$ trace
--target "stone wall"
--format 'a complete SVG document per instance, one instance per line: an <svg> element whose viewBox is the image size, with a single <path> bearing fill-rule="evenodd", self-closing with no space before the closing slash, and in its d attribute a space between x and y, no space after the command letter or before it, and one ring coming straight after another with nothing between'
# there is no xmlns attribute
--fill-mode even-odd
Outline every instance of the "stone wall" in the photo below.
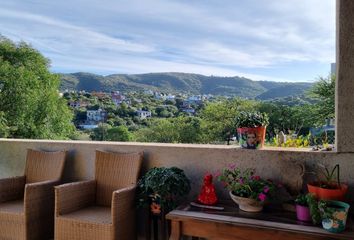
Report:
<svg viewBox="0 0 354 240"><path fill-rule="evenodd" d="M311 172L315 172L318 162L332 167L339 162L341 169L341 180L348 183L350 187L349 201L354 203L354 154L350 153L320 152L309 152L281 149L246 150L229 146L205 145L171 144L124 143L98 142L58 141L28 140L15 140L1 139L0 144L0 177L14 176L23 174L25 162L26 150L28 148L38 149L50 151L65 149L69 151L64 176L66 182L93 178L94 174L94 167L95 149L101 150L119 152L129 152L144 151L144 160L143 171L155 166L164 166L168 167L175 166L179 167L185 170L186 174L190 179L192 183L192 191L189 197L192 199L195 198L201 184L203 175L209 171L213 173L229 164L234 163L243 168L250 167L255 168L259 175L281 181L286 185L294 185L298 180L301 170L297 164L305 164L306 170L304 178L307 181L313 180L315 176ZM226 196L226 191L217 183L218 193L222 196Z"/></svg>

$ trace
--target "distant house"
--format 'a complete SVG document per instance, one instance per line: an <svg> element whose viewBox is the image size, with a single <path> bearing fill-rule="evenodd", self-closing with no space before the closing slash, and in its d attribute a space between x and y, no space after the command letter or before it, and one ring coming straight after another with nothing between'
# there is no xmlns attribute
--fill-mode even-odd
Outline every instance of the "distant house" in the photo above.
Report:
<svg viewBox="0 0 354 240"><path fill-rule="evenodd" d="M145 89L144 94L149 95L154 95L154 92L151 90L146 90Z"/></svg>
<svg viewBox="0 0 354 240"><path fill-rule="evenodd" d="M99 110L87 110L87 123L94 123L105 122L107 119L107 112L101 109L97 109Z"/></svg>
<svg viewBox="0 0 354 240"><path fill-rule="evenodd" d="M73 108L87 107L88 105L88 103L84 101L69 101L68 105Z"/></svg>
<svg viewBox="0 0 354 240"><path fill-rule="evenodd" d="M125 101L126 99L127 98L123 95L119 93L121 92L118 91L114 91L116 92L112 92L111 95L112 101L113 101L115 105L119 105Z"/></svg>
<svg viewBox="0 0 354 240"><path fill-rule="evenodd" d="M166 97L167 100L174 100L175 99L175 95L168 94Z"/></svg>
<svg viewBox="0 0 354 240"><path fill-rule="evenodd" d="M191 96L186 99L183 103L183 105L194 104L201 105L206 98L205 96L199 95L193 95L195 96Z"/></svg>
<svg viewBox="0 0 354 240"><path fill-rule="evenodd" d="M139 110L136 112L139 118L141 119L145 119L151 117L151 112L149 111Z"/></svg>
<svg viewBox="0 0 354 240"><path fill-rule="evenodd" d="M326 124L320 127L316 128L311 128L310 131L311 135L315 137L321 137L321 135L322 135L326 136L328 144L329 143L334 143L335 129L335 123L334 119L326 119Z"/></svg>
<svg viewBox="0 0 354 240"><path fill-rule="evenodd" d="M166 96L162 93L158 92L154 92L154 95L155 99L164 100L166 100Z"/></svg>
<svg viewBox="0 0 354 240"><path fill-rule="evenodd" d="M107 97L107 94L103 92L95 92L95 91L91 93L91 95L98 98L99 99L103 99Z"/></svg>
<svg viewBox="0 0 354 240"><path fill-rule="evenodd" d="M90 125L86 124L83 124L79 125L79 127L80 129L89 130L93 129L98 128L98 125L94 124Z"/></svg>
<svg viewBox="0 0 354 240"><path fill-rule="evenodd" d="M194 115L196 111L194 108L188 107L190 108L184 108L180 109L183 110L181 111L187 113L191 115Z"/></svg>

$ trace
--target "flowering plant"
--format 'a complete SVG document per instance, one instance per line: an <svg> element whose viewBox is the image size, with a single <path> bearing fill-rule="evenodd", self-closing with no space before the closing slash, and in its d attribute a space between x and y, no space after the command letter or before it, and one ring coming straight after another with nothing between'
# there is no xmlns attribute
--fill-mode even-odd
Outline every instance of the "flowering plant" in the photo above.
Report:
<svg viewBox="0 0 354 240"><path fill-rule="evenodd" d="M256 175L254 170L250 168L243 170L232 165L227 168L223 168L217 179L222 182L227 189L237 196L247 198L251 198L261 202L264 202L268 197L275 189L275 184L271 181L262 179L260 176Z"/></svg>

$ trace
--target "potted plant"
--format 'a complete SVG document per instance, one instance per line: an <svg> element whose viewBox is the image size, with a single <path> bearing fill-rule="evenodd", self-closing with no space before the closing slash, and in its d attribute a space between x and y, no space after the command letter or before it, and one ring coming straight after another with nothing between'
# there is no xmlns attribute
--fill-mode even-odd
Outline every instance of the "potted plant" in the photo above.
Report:
<svg viewBox="0 0 354 240"><path fill-rule="evenodd" d="M176 167L167 168L163 167L158 168L154 167L147 172L138 182L138 198L140 206L146 205L150 206L151 212L154 214L160 214L162 211L167 212L171 210L176 207L178 202L179 198L189 193L191 188L189 179L185 175L183 170Z"/></svg>
<svg viewBox="0 0 354 240"><path fill-rule="evenodd" d="M307 194L308 201L310 208L311 217L314 224L318 224L322 223L322 227L326 230L330 232L337 233L341 232L345 230L346 222L347 217L350 205L346 203L339 201L328 200L330 201L323 200L319 200L318 202L313 194Z"/></svg>
<svg viewBox="0 0 354 240"><path fill-rule="evenodd" d="M307 184L308 190L310 193L314 194L317 198L325 200L344 200L345 195L348 189L348 185L345 184L340 182L340 169L339 164L337 164L332 168L334 169L330 170L326 167L322 165L319 165L321 171L320 171L324 177L324 179L311 183Z"/></svg>
<svg viewBox="0 0 354 240"><path fill-rule="evenodd" d="M231 167L223 169L217 179L222 182L229 191L230 196L234 202L238 204L240 209L247 212L258 212L262 211L264 202L268 197L275 189L275 185L271 181L262 179L254 174L254 170L249 168L244 170L231 166Z"/></svg>
<svg viewBox="0 0 354 240"><path fill-rule="evenodd" d="M253 149L258 149L263 147L265 138L266 128L269 122L269 118L268 118L267 114L258 112L240 112L236 118L236 123L237 131L239 139L239 142L242 148Z"/></svg>
<svg viewBox="0 0 354 240"><path fill-rule="evenodd" d="M323 201L319 206L319 208L322 214L322 227L326 230L330 232L337 233L341 232L345 230L346 222L347 217L350 205L346 203L339 201L335 201L331 200L333 201Z"/></svg>
<svg viewBox="0 0 354 240"><path fill-rule="evenodd" d="M295 200L296 211L297 217L298 220L307 222L311 221L310 209L309 206L308 202L308 198L306 194L299 194Z"/></svg>

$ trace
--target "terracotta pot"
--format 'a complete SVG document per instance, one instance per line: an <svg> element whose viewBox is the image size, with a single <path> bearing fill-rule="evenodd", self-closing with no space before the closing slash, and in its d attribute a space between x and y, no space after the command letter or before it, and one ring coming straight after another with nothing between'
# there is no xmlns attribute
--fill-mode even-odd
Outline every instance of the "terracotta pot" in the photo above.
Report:
<svg viewBox="0 0 354 240"><path fill-rule="evenodd" d="M296 205L296 209L297 219L301 221L310 222L311 220L310 210L309 207L306 206Z"/></svg>
<svg viewBox="0 0 354 240"><path fill-rule="evenodd" d="M348 188L348 185L344 184L341 184L339 189L339 186L338 189L328 189L320 187L320 183L316 182L312 183L307 185L309 193L311 193L315 195L318 199L325 200L338 200L343 201L347 192Z"/></svg>
<svg viewBox="0 0 354 240"><path fill-rule="evenodd" d="M239 139L240 146L243 148L250 149L258 149L263 148L265 139L266 130L266 126L259 126L261 127L251 128L244 127L242 128L237 128L237 131Z"/></svg>
<svg viewBox="0 0 354 240"><path fill-rule="evenodd" d="M234 195L231 191L229 192L230 196L235 203L238 204L240 209L247 212L258 212L262 211L263 207L263 203L256 200L254 199L241 197Z"/></svg>
<svg viewBox="0 0 354 240"><path fill-rule="evenodd" d="M328 201L327 203L329 208L333 211L333 214L328 218L322 220L322 227L326 230L333 233L339 233L345 230L346 222L349 209L350 205L346 203L338 201Z"/></svg>

